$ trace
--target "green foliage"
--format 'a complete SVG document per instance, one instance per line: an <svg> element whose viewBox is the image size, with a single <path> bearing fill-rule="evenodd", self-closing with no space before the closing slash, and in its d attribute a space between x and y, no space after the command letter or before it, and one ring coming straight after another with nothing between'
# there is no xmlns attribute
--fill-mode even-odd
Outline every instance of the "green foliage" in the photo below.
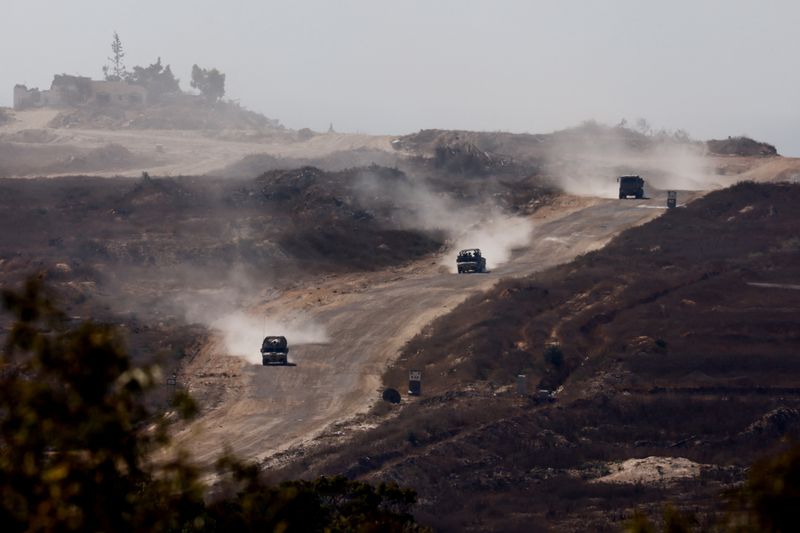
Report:
<svg viewBox="0 0 800 533"><path fill-rule="evenodd" d="M133 67L133 72L127 76L126 80L132 83L144 86L148 91L148 97L153 100L157 101L162 95L178 93L180 92L179 80L175 78L169 65L162 66L160 56L156 62L146 67L137 66Z"/></svg>
<svg viewBox="0 0 800 533"><path fill-rule="evenodd" d="M760 531L783 532L797 531L798 517L798 509L800 509L800 445L795 445L786 451L755 463L751 468L746 483L734 495L735 507L740 510L730 515L730 531Z"/></svg>
<svg viewBox="0 0 800 533"><path fill-rule="evenodd" d="M132 367L119 335L111 326L87 322L71 329L39 280L31 279L20 292L3 291L3 304L15 317L0 357L0 519L5 531L44 530L100 531L250 531L254 530L413 531L418 529L409 513L416 494L393 485L373 486L340 478L286 482L276 487L262 482L257 465L243 463L226 454L217 464L221 484L213 488L219 496L206 503L207 487L200 481L202 472L192 466L186 453L177 452L169 459L152 459L168 443L167 420L148 411L145 402L146 392L162 379L158 367ZM185 394L178 394L173 401L174 411L184 418L196 413L196 404Z"/></svg>
<svg viewBox="0 0 800 533"><path fill-rule="evenodd" d="M198 89L210 102L215 102L221 99L225 93L225 75L214 68L209 70L200 68L196 63L192 68L192 72L191 87Z"/></svg>
<svg viewBox="0 0 800 533"><path fill-rule="evenodd" d="M166 426L159 423L153 431L139 431L149 417L142 395L159 377L157 368L132 368L120 338L111 327L87 322L74 329L66 329L63 315L55 308L37 280L29 280L21 293L4 292L4 306L15 315L16 321L10 331L0 364L3 370L0 376L0 478L2 489L0 516L10 530L64 527L70 529L119 530L140 514L139 489L151 479L144 463L144 456L166 440Z"/></svg>

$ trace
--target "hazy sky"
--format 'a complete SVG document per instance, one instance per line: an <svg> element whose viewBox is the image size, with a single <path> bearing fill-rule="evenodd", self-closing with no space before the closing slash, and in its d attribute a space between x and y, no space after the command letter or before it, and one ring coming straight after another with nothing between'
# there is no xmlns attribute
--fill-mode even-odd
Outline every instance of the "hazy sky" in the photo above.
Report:
<svg viewBox="0 0 800 533"><path fill-rule="evenodd" d="M118 31L125 49L127 66L146 65L161 57L188 90L192 63L220 69L227 75L227 96L290 127L325 130L331 121L337 131L399 134L429 128L546 132L594 119L609 123L645 117L655 128L684 129L698 139L744 134L776 144L782 154L800 156L800 1L740 0L710 1L545 1L367 0L361 1L129 0L0 0L0 105L11 106L14 83L47 88L55 72L101 77L113 32Z"/></svg>

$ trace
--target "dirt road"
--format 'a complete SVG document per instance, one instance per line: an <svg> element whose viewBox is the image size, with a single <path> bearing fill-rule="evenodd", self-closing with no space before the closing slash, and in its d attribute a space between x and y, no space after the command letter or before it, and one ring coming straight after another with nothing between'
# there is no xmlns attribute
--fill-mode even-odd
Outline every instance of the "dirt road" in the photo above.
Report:
<svg viewBox="0 0 800 533"><path fill-rule="evenodd" d="M239 363L239 379L225 377L217 383L222 387L231 387L217 406L206 411L199 420L177 435L177 441L190 450L200 464L209 464L227 445L241 458L260 460L317 435L328 425L364 411L379 398L380 377L386 365L396 356L403 345L435 317L452 309L468 297L489 288L501 278L526 275L567 261L580 254L600 247L622 230L647 221L662 213L663 199L653 200L584 200L585 207L566 213L556 211L536 224L529 246L515 255L510 261L487 274L459 275L444 273L441 268L421 268L355 291L346 286L328 287L335 297L323 300L308 313L311 320L326 327L330 340L329 344L291 346L290 358L297 366L271 367ZM186 369L186 379L201 375L211 375L226 357L212 348ZM264 308L273 312L297 308L300 294L285 294Z"/></svg>

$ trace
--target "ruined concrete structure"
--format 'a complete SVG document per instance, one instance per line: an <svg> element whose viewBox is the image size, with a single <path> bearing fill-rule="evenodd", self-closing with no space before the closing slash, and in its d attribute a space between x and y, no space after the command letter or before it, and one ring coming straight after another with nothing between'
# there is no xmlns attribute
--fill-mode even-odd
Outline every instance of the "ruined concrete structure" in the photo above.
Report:
<svg viewBox="0 0 800 533"><path fill-rule="evenodd" d="M147 91L144 87L123 81L115 81L93 80L87 77L67 75L56 75L49 90L40 90L36 88L28 88L24 85L17 84L14 88L13 101L14 109L22 109L34 107L67 107L85 104L123 106L142 105L147 103Z"/></svg>

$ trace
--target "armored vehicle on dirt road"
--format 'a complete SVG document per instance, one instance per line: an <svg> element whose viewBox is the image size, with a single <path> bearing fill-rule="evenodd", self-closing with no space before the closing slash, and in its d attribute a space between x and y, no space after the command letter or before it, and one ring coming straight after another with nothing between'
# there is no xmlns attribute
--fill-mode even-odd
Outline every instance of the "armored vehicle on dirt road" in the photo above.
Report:
<svg viewBox="0 0 800 533"><path fill-rule="evenodd" d="M481 251L478 249L467 249L459 252L457 258L457 268L459 274L472 272L481 273L486 272L486 259L481 255Z"/></svg>
<svg viewBox="0 0 800 533"><path fill-rule="evenodd" d="M268 336L263 341L261 349L262 359L262 365L278 364L283 365L287 365L288 347L286 338L282 336Z"/></svg>
<svg viewBox="0 0 800 533"><path fill-rule="evenodd" d="M639 175L630 175L626 176L621 176L616 180L620 183L619 192L619 199L627 199L629 196L633 196L637 199L640 199L644 197L644 191L643 189L644 181Z"/></svg>

